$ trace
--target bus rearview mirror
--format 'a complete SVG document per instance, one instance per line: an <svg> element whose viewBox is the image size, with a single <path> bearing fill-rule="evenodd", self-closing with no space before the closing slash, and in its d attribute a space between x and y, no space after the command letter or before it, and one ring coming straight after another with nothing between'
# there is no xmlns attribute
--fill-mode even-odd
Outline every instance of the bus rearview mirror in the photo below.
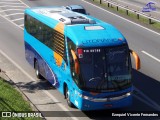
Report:
<svg viewBox="0 0 160 120"><path fill-rule="evenodd" d="M139 70L141 67L140 63L141 65L140 60L140 59L138 55L135 51L131 50L130 51L130 52L134 58L136 66L136 70Z"/></svg>
<svg viewBox="0 0 160 120"><path fill-rule="evenodd" d="M79 64L78 59L75 52L72 50L71 49L71 53L73 58L75 70L75 73L79 75Z"/></svg>

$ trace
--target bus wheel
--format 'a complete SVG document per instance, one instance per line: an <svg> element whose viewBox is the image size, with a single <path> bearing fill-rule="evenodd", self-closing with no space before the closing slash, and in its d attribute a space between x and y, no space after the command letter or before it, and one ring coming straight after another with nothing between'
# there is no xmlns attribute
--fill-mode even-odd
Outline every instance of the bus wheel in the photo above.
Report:
<svg viewBox="0 0 160 120"><path fill-rule="evenodd" d="M39 80L41 77L41 76L39 72L39 67L37 59L35 62L35 70L36 76Z"/></svg>
<svg viewBox="0 0 160 120"><path fill-rule="evenodd" d="M67 86L66 85L65 93L65 97L67 101L68 106L73 107L74 106L72 102L70 100L70 94Z"/></svg>

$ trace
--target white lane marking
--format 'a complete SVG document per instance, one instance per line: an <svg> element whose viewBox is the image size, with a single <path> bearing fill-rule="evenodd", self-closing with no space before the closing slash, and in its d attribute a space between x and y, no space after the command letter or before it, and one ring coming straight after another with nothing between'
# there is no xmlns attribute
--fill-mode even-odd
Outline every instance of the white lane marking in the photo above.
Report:
<svg viewBox="0 0 160 120"><path fill-rule="evenodd" d="M157 61L160 62L160 59L157 58L150 54L145 51L140 51L143 53Z"/></svg>
<svg viewBox="0 0 160 120"><path fill-rule="evenodd" d="M29 6L20 0L17 0L20 2L29 8L31 8Z"/></svg>
<svg viewBox="0 0 160 120"><path fill-rule="evenodd" d="M57 106L58 104L61 109L62 107L64 111L70 111L64 106L62 105L64 104L60 104L58 100L54 97L52 96L54 95L50 94L47 90L44 91L53 101L58 103ZM75 117L70 117L74 120L79 120L79 119ZM71 112L67 113L71 116L73 116L73 114Z"/></svg>
<svg viewBox="0 0 160 120"><path fill-rule="evenodd" d="M23 29L23 28L19 26L15 23L8 19L2 15L0 13L0 17L1 17L5 19L9 22L13 24L18 27L18 28Z"/></svg>
<svg viewBox="0 0 160 120"><path fill-rule="evenodd" d="M21 8L19 7L23 8L26 8L26 6L18 6L6 5L2 5L4 6L0 6L0 8L7 7L14 7L19 8L17 7Z"/></svg>
<svg viewBox="0 0 160 120"><path fill-rule="evenodd" d="M16 13L12 14L4 15L5 17L17 15L24 15L24 13Z"/></svg>
<svg viewBox="0 0 160 120"><path fill-rule="evenodd" d="M135 91L136 91L145 99L143 100L144 99L140 100L146 103L146 104L159 111L160 111L160 105L159 105L154 101L144 94L144 93L134 86ZM139 97L137 95L134 96ZM148 102L147 103L147 101L148 101Z"/></svg>
<svg viewBox="0 0 160 120"><path fill-rule="evenodd" d="M14 3L8 2L0 2L0 4L23 4L18 2L20 1L16 1L19 3L12 2Z"/></svg>
<svg viewBox="0 0 160 120"><path fill-rule="evenodd" d="M25 19L23 18L20 18L11 20L13 22Z"/></svg>
<svg viewBox="0 0 160 120"><path fill-rule="evenodd" d="M140 6L130 3L120 0L116 0L122 2L126 4L131 5L133 6L142 8L142 6Z"/></svg>
<svg viewBox="0 0 160 120"><path fill-rule="evenodd" d="M158 35L160 35L160 33L157 32L143 26L139 24L133 22L120 16L115 14L100 7L88 2L84 0L80 0L82 1L93 6L102 10L112 15L120 18L133 24L145 29Z"/></svg>
<svg viewBox="0 0 160 120"><path fill-rule="evenodd" d="M0 12L13 11L24 11L24 9L8 9L4 10L1 10Z"/></svg>
<svg viewBox="0 0 160 120"><path fill-rule="evenodd" d="M22 24L18 26L23 27L24 27L24 24Z"/></svg>

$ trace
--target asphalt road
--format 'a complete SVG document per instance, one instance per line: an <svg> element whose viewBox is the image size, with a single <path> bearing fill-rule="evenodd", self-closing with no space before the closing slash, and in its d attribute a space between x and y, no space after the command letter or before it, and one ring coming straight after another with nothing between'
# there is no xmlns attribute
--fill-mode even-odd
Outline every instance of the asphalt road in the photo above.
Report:
<svg viewBox="0 0 160 120"><path fill-rule="evenodd" d="M114 0L117 1L121 1L119 2L130 4L141 7L141 8L145 6L145 5L151 1L151 0ZM154 2L157 9L157 11L159 11L160 13L160 1L158 0L152 0L153 3Z"/></svg>
<svg viewBox="0 0 160 120"><path fill-rule="evenodd" d="M140 12L142 12L143 8L144 7L150 2L152 2L149 0L111 0L111 2L115 2L115 3L124 7L127 7L128 9ZM156 18L158 20L160 20L160 1L158 0L153 0L151 1L155 3L154 6L152 3L152 7L154 7L155 5L156 10L148 12L144 12L142 13L146 15L147 16L151 16L149 17Z"/></svg>
<svg viewBox="0 0 160 120"><path fill-rule="evenodd" d="M4 53L30 76L34 79L37 80L35 76L34 71L26 61L24 57L24 52L23 29L23 14L8 16L6 15L18 13L23 13L24 8L28 6L30 7L39 6L52 6L50 5L57 6L63 6L71 4L80 4L84 6L91 15L112 24L116 27L122 32L128 41L130 48L136 51L139 55L141 59L142 67L140 71L135 71L133 66L133 74L134 78L133 82L136 89L134 95L133 104L131 107L120 109L121 111L125 110L130 111L160 111L160 96L158 92L160 91L160 53L159 55L160 49L160 34L152 31L133 23L126 20L122 18L105 11L80 0L40 0L24 0L20 3L24 2L26 4L17 4L17 6L25 6L19 8L22 10L14 10L4 11L12 8L7 7L0 7L0 50ZM66 102L61 94L53 88L48 90L47 91L48 98L57 98L61 103L64 108L71 111L80 111L75 108L68 108ZM76 118L79 119L90 119L94 118L93 116L93 112L79 112L87 117L83 118ZM40 86L44 88L46 87L50 89L50 85L45 82ZM51 108L48 108L52 111L56 110L59 106L55 107ZM4 6L4 3L0 1L0 6ZM27 82L31 81L29 77L26 81ZM19 0L15 1L11 1L11 3L16 2ZM100 113L96 112L97 116ZM102 112L108 112L106 111L99 111ZM24 74L24 78L25 76L27 74ZM104 117L106 117L105 115L104 113ZM5 20L8 19L9 21ZM14 8L17 9L17 7ZM5 5L6 6L6 2Z"/></svg>

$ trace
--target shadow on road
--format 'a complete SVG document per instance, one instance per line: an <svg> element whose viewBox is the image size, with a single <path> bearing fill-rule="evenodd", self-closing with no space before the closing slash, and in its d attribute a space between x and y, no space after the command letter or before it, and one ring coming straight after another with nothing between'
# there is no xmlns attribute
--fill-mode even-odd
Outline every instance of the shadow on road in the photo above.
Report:
<svg viewBox="0 0 160 120"><path fill-rule="evenodd" d="M160 89L160 81L150 77L144 74L133 69L133 75L134 79L133 81L133 85L141 91L147 96L151 99L155 101L156 103L160 105L160 93L159 95Z"/></svg>
<svg viewBox="0 0 160 120"><path fill-rule="evenodd" d="M43 79L44 80L39 80L35 82L36 81L27 82L29 83L19 82L15 84L19 87L19 88L28 92L32 93L36 90L52 90L50 89L54 90L55 89L48 81Z"/></svg>

